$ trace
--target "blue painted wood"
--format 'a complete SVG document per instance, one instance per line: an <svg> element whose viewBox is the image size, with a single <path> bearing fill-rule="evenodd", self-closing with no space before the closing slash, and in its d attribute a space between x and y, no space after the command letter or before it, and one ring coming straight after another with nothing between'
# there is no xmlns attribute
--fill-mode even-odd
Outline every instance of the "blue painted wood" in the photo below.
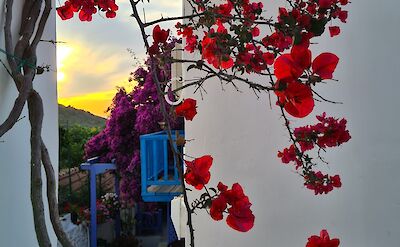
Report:
<svg viewBox="0 0 400 247"><path fill-rule="evenodd" d="M90 226L90 247L97 247L97 219L96 196L96 176L105 172L109 170L115 170L117 166L113 163L95 163L98 161L98 157L94 157L96 158L89 159L87 162L80 165L80 169L89 171L90 177L90 217L91 221Z"/></svg>
<svg viewBox="0 0 400 247"><path fill-rule="evenodd" d="M167 140L163 140L163 159L164 175L164 180L167 181L169 179L168 174L168 142Z"/></svg>
<svg viewBox="0 0 400 247"><path fill-rule="evenodd" d="M162 230L162 211L161 209L154 211L145 211L142 204L137 204L137 211L135 216L136 220L136 233L137 235L150 234L161 234Z"/></svg>
<svg viewBox="0 0 400 247"><path fill-rule="evenodd" d="M96 247L97 245L97 217L96 198L96 173L92 172L90 174L90 217L91 221L90 226L90 243L91 247Z"/></svg>
<svg viewBox="0 0 400 247"><path fill-rule="evenodd" d="M168 202L167 209L167 231L168 237L167 235L168 243L169 244L170 244L179 239L178 238L178 237L174 226L171 217L171 204L172 203Z"/></svg>
<svg viewBox="0 0 400 247"><path fill-rule="evenodd" d="M168 137L166 131L161 131L159 132L153 133L140 136L141 164L141 190L143 200L147 202L167 202L173 199L173 197L180 195L181 193L177 192L159 193L149 192L148 187L152 185L162 186L179 185L181 184L176 166L177 163L169 148ZM172 132L172 139L176 140L175 129ZM184 137L184 131L179 130L179 135ZM177 148L175 144L175 149Z"/></svg>

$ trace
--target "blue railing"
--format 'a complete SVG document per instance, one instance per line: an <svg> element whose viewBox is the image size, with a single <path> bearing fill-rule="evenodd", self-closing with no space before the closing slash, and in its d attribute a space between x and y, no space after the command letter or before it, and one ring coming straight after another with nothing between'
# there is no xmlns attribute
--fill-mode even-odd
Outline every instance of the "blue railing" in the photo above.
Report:
<svg viewBox="0 0 400 247"><path fill-rule="evenodd" d="M140 136L141 168L141 185L142 197L144 201L153 202L168 202L172 200L174 196L178 196L182 193L181 188L181 183L178 175L177 164L175 157L172 152L166 131L162 131L153 133ZM178 132L179 136L184 136L184 130L172 130L172 138L175 142L177 137L176 133ZM182 152L182 147L178 147L180 152Z"/></svg>

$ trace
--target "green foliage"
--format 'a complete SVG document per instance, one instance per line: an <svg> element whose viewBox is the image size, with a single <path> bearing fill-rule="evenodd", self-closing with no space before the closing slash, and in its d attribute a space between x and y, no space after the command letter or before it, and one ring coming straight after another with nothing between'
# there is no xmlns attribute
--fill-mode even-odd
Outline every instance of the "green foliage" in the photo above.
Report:
<svg viewBox="0 0 400 247"><path fill-rule="evenodd" d="M89 139L99 133L102 130L98 127L85 127L77 125L75 125L68 127L59 126L59 154L60 156L59 161L59 165L60 169L70 168L79 166L83 162L84 150L84 146Z"/></svg>

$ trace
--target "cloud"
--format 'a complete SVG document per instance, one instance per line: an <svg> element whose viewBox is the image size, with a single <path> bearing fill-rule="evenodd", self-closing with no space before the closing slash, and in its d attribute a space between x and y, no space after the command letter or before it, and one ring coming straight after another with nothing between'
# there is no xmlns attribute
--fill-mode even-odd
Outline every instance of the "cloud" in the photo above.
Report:
<svg viewBox="0 0 400 247"><path fill-rule="evenodd" d="M131 11L129 0L118 0L119 9L116 18L112 19L105 18L104 13L94 14L92 22L80 22L76 15L72 20L62 21L57 17L57 41L67 42L58 44L57 51L58 93L61 102L85 109L93 108L95 104L104 111L115 94L115 87L120 86L133 86L127 81L130 72L134 70L135 63L127 49L131 49L139 60L143 60L145 56L144 46L139 29L134 18L130 17ZM146 10L146 20L148 21L160 18L162 13L163 17L171 16L177 16L181 14L182 0L156 0L141 4ZM165 28L172 28L174 21L161 25ZM147 33L151 34L150 27ZM99 110L94 110L99 114ZM143 8L139 7L141 12ZM95 97L99 97L98 101Z"/></svg>
<svg viewBox="0 0 400 247"><path fill-rule="evenodd" d="M57 49L58 53L58 72L59 86L58 88L60 97L68 97L112 88L126 82L129 76L129 72L134 69L130 65L132 62L130 55L126 50L120 49L112 49L115 48L106 45L98 46L97 49L88 49L89 45L78 41L71 41L64 45L59 45Z"/></svg>

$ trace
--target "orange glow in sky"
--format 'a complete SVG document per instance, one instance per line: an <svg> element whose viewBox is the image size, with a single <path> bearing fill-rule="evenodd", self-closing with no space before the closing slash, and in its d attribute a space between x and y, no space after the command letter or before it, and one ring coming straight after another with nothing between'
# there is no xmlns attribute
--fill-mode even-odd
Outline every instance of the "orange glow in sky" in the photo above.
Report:
<svg viewBox="0 0 400 247"><path fill-rule="evenodd" d="M92 22L80 22L77 16L70 20L62 21L57 15L57 41L62 42L57 44L57 60L58 100L60 104L85 110L100 116L108 116L105 112L110 105L118 87L124 87L129 93L135 84L128 82L129 73L135 70L138 63L142 64L146 56L143 42L140 38L140 31L129 16L132 12L129 0L118 0L119 9L116 18L108 19L101 13L94 15ZM141 16L146 16L147 21L164 17L180 16L182 9L182 2L173 0L159 0L155 1L144 1ZM140 59L136 62L127 50L128 48L134 52L135 57ZM174 23L166 23L166 28L173 28Z"/></svg>

